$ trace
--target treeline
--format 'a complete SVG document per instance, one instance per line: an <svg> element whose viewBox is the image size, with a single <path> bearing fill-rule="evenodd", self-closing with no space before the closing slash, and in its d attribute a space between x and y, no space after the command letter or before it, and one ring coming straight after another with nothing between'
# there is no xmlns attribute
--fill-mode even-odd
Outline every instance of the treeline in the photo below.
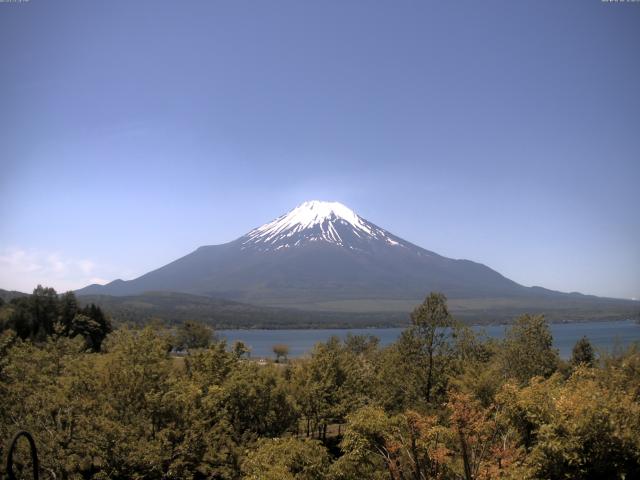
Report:
<svg viewBox="0 0 640 480"><path fill-rule="evenodd" d="M83 338L87 347L98 352L104 339L112 330L111 321L98 305L90 304L80 307L74 292L68 292L60 295L52 288L46 288L39 285L33 291L32 295L16 297L7 302L0 299L0 332L11 330L20 338L24 340L44 341L50 336L55 335L69 337L79 336Z"/></svg>
<svg viewBox="0 0 640 480"><path fill-rule="evenodd" d="M237 328L258 329L289 329L395 327L407 327L407 313L395 312L375 312L371 313L351 312L320 312L252 305L209 297L173 292L147 292L142 294L122 297L101 295L80 296L81 302L91 302L99 305L111 315L114 324L136 326L141 326L153 321L160 321L170 325L178 325L188 321L196 321L210 325L218 329L233 329Z"/></svg>
<svg viewBox="0 0 640 480"><path fill-rule="evenodd" d="M71 479L189 479L334 480L361 479L421 480L426 479L535 479L540 478L607 479L640 477L640 350L636 345L624 352L596 355L586 338L577 343L571 361L562 361L552 346L552 337L543 316L520 316L503 340L486 339L453 320L443 296L433 293L412 313L410 325L395 344L382 348L374 336L353 336L317 344L308 357L290 362L262 365L245 358L246 349L209 341L206 332L195 325L186 326L180 335L188 353L179 357L170 355L175 337L160 328L119 329L108 335L100 353L88 353L83 338L51 335L40 341L22 340L9 329L0 338L0 438L7 439L19 428L32 432L39 447L43 477Z"/></svg>

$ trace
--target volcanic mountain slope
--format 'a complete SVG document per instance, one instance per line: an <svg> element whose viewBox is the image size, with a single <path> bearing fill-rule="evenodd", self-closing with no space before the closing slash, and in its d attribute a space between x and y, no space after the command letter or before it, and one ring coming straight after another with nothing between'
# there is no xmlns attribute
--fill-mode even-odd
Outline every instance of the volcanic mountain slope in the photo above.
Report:
<svg viewBox="0 0 640 480"><path fill-rule="evenodd" d="M559 293L537 287L530 288L519 285L484 265L467 260L450 259L412 244L364 219L342 204L335 202L310 201L304 203L282 216L229 243L203 247L171 263L131 281L117 280L103 286L93 284L78 291L79 295L135 295L151 291L179 292L214 297L260 305L289 306L311 310L406 311L431 291L442 291L451 299L472 299L485 309L487 299L498 299L503 303L542 299L580 301L582 295Z"/></svg>

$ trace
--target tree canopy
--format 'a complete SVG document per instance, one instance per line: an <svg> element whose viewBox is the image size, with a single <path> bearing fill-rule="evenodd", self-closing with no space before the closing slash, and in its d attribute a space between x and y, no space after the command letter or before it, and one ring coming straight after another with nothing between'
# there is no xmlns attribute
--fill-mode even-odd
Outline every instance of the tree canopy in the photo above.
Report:
<svg viewBox="0 0 640 480"><path fill-rule="evenodd" d="M523 315L509 328L504 340L490 340L456 323L447 312L445 297L431 294L412 316L413 323L395 344L382 347L372 336L348 336L344 342L335 337L316 345L307 356L282 363L253 361L245 356L246 345L228 345L207 331L208 343L192 343L187 352L173 353L175 338L157 325L139 329L121 327L101 338L109 318L88 306L80 307L72 293L59 296L49 289L39 288L33 298L15 299L0 307L0 439L7 440L18 430L31 431L38 446L43 477L75 479L172 479L349 480L353 479L394 480L463 480L565 478L583 480L605 478L640 478L640 345L596 357L583 340L579 342L570 361L562 361L554 349L550 330L542 316ZM16 464L28 471L28 457L19 449ZM197 325L183 326L188 338L199 338Z"/></svg>
<svg viewBox="0 0 640 480"><path fill-rule="evenodd" d="M53 288L46 288L38 285L34 290L32 295L14 298L7 303L0 306L0 332L4 330L11 330L22 339L28 339L36 341L44 341L52 335L60 335L72 337L79 336L85 338L86 347L98 352L104 339L113 329L109 318L96 304L90 304L80 307L74 293L69 291L59 296Z"/></svg>

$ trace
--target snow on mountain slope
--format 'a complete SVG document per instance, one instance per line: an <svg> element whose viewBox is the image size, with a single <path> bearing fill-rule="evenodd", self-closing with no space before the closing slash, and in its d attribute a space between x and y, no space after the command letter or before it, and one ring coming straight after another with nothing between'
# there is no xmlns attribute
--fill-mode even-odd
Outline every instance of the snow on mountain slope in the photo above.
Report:
<svg viewBox="0 0 640 480"><path fill-rule="evenodd" d="M380 241L390 246L408 246L400 239L381 228L367 221L339 202L327 202L314 200L305 202L295 208L289 212L266 224L254 229L242 238L242 249L253 248L263 251L269 251L300 246L309 242L323 242L349 248L353 250L361 250L372 241Z"/></svg>

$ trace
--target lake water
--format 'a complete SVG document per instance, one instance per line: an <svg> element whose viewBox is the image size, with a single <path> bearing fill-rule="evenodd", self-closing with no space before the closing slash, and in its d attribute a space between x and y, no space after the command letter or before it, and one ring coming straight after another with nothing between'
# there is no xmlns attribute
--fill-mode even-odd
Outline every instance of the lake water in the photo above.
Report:
<svg viewBox="0 0 640 480"><path fill-rule="evenodd" d="M221 337L226 338L230 344L239 339L251 347L251 354L253 358L266 357L274 357L272 347L276 344L285 344L289 346L290 357L299 357L309 352L316 343L327 341L330 337L335 336L344 339L348 333L356 335L373 335L379 338L381 345L387 345L395 341L403 330L402 328L372 328L368 329L311 329L289 330L222 330L217 332ZM596 349L611 351L614 347L622 347L634 342L640 342L640 325L631 320L619 321L551 324L550 328L554 338L554 345L559 351L562 358L569 358L575 342L583 336L587 336ZM495 338L502 338L508 326L502 325L472 327L477 331L483 331L489 336Z"/></svg>

